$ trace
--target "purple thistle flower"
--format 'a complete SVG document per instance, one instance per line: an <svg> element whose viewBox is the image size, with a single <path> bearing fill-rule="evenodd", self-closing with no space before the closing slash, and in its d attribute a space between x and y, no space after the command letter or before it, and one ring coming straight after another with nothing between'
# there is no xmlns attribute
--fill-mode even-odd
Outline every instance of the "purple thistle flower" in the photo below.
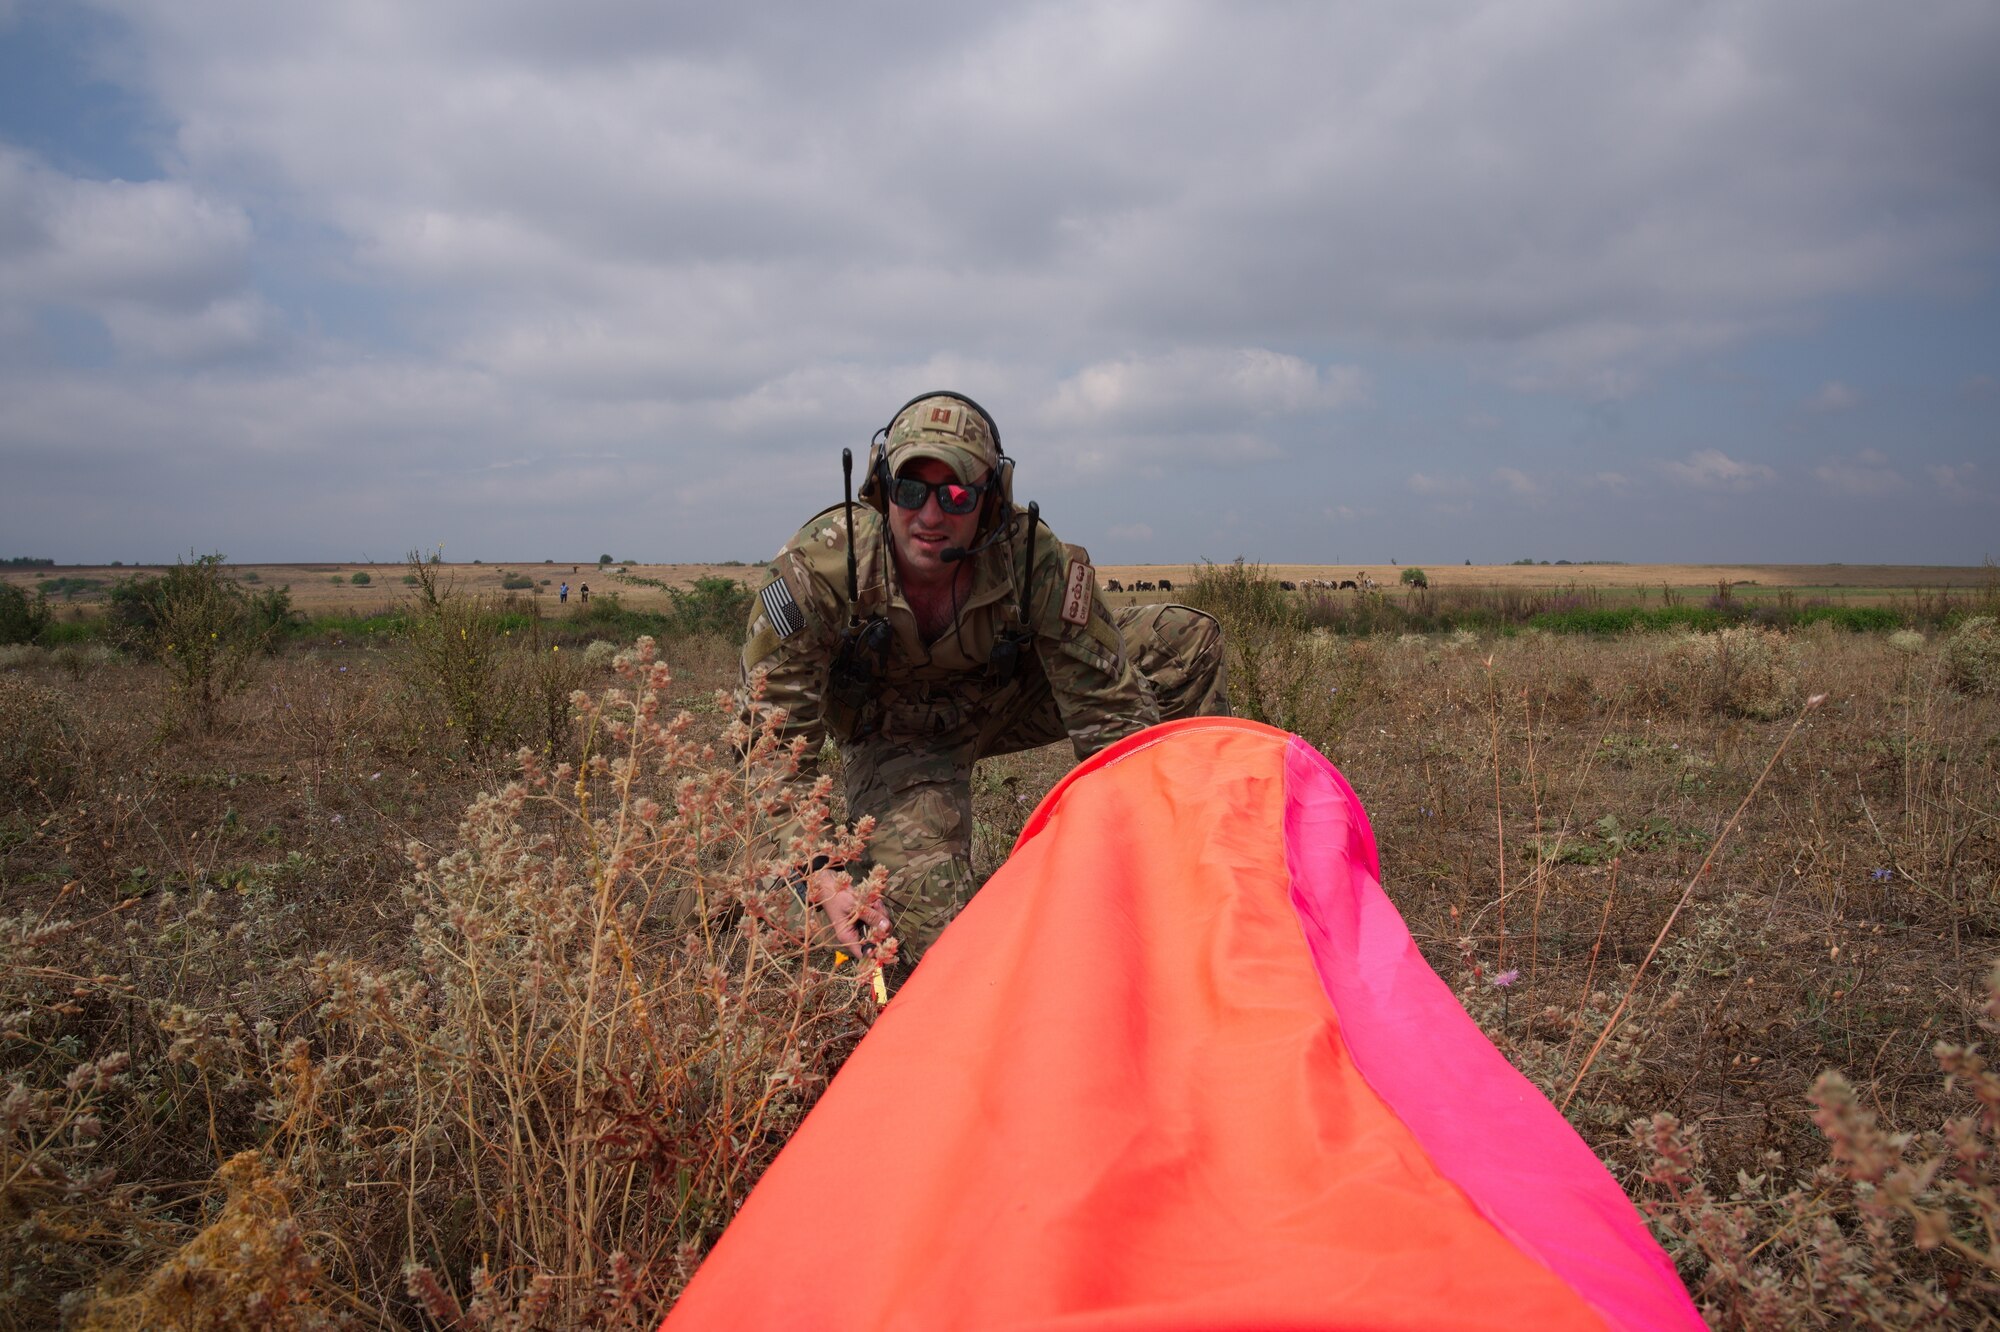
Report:
<svg viewBox="0 0 2000 1332"><path fill-rule="evenodd" d="M1518 980L1520 973L1518 969L1511 968L1492 976L1491 983L1494 987L1504 989L1512 985Z"/></svg>
<svg viewBox="0 0 2000 1332"><path fill-rule="evenodd" d="M1893 871L1888 868L1877 868L1871 871L1871 880L1878 883L1886 882L1892 879Z"/></svg>

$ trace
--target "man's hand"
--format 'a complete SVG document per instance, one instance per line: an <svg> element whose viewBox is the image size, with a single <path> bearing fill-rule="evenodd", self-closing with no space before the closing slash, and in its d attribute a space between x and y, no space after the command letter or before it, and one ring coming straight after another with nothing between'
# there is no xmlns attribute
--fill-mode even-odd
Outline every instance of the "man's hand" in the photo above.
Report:
<svg viewBox="0 0 2000 1332"><path fill-rule="evenodd" d="M891 928L888 914L880 902L864 907L847 874L830 869L821 869L811 875L808 881L808 898L824 912L839 942L857 956L865 955L874 946L864 938L870 933L886 938Z"/></svg>

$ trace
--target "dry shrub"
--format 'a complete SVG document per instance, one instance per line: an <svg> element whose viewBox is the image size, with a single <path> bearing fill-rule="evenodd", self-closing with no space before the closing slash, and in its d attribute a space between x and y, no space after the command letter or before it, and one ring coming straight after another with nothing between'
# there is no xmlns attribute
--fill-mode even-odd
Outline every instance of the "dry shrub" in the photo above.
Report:
<svg viewBox="0 0 2000 1332"><path fill-rule="evenodd" d="M1990 615L1972 616L1962 622L1946 641L1944 655L1948 677L1956 688L1971 694L2000 693L2000 621Z"/></svg>
<svg viewBox="0 0 2000 1332"><path fill-rule="evenodd" d="M1669 1114L1631 1124L1632 1141L1648 1162L1639 1191L1640 1203L1673 1251L1708 1319L1717 1327L1900 1327L1985 1324L2000 1289L2000 1079L1976 1047L1941 1042L1933 1052L1963 1110L1932 1132L1887 1131L1847 1078L1836 1072L1822 1073L1809 1095L1831 1159L1805 1177L1785 1185L1771 1168L1754 1175L1742 1171L1725 1194L1703 1179L1701 1139ZM2000 968L1989 976L1981 1030L2000 1035Z"/></svg>
<svg viewBox="0 0 2000 1332"><path fill-rule="evenodd" d="M305 1332L339 1325L326 1309L317 1290L319 1264L308 1250L305 1233L292 1214L289 1180L268 1173L256 1153L245 1150L226 1162L216 1175L227 1196L217 1217L145 1279L137 1291L98 1297L69 1322L76 1332L140 1332L144 1329L174 1328L194 1332Z"/></svg>
<svg viewBox="0 0 2000 1332"><path fill-rule="evenodd" d="M1295 731L1325 748L1338 742L1365 682L1371 657L1359 643L1310 626L1304 604L1261 567L1239 559L1228 565L1204 564L1179 591L1184 603L1213 615L1224 630L1228 692L1234 714Z"/></svg>
<svg viewBox="0 0 2000 1332"><path fill-rule="evenodd" d="M694 740L688 712L664 716L668 671L646 639L617 662L624 687L574 699L587 739L583 762L553 766L523 749L521 779L474 802L460 827L460 848L439 856L412 846L419 868L408 892L415 919L407 957L397 965L323 956L312 967L321 998L315 1033L294 1041L272 1072L280 1151L314 1199L314 1223L348 1236L336 1279L387 1306L404 1290L437 1321L464 1327L645 1327L675 1294L862 1030L872 1009L867 970L837 965L754 854L753 827L765 813L799 807L809 832L796 853L858 855L860 841L831 831L825 781L801 804L787 786L799 755L778 744L772 716L755 735L740 723L731 736L743 757Z"/></svg>
<svg viewBox="0 0 2000 1332"><path fill-rule="evenodd" d="M0 676L0 810L45 808L66 799L76 779L80 734L73 709L59 692L16 676Z"/></svg>
<svg viewBox="0 0 2000 1332"><path fill-rule="evenodd" d="M549 761L574 756L572 746L572 696L586 682L589 672L584 653L563 650L561 645L547 641L539 616L531 623L520 649L510 661L513 690L519 702L520 721L524 739Z"/></svg>
<svg viewBox="0 0 2000 1332"><path fill-rule="evenodd" d="M132 1186L122 1184L104 1163L106 1126L124 1124L119 1104L129 1081L130 1058L122 1049L91 1058L82 1053L72 1020L94 983L75 969L76 928L33 912L0 920L0 1070L4 1070L5 1090L0 1096L0 1234L6 1234L4 1282L0 1282L0 1327L52 1326L57 1319L56 1293L83 1288L138 1250L160 1242L165 1229Z"/></svg>
<svg viewBox="0 0 2000 1332"><path fill-rule="evenodd" d="M1680 643L1678 655L1690 686L1692 700L1706 709L1728 715L1771 721L1794 710L1802 695L1791 644L1781 632L1760 626L1745 625L1689 636Z"/></svg>
<svg viewBox="0 0 2000 1332"><path fill-rule="evenodd" d="M506 744L514 736L519 699L508 674L501 605L488 598L461 594L437 567L414 550L407 555L408 576L416 579L410 623L399 654L399 667L408 685L405 701L412 738L420 748L461 750L473 758Z"/></svg>

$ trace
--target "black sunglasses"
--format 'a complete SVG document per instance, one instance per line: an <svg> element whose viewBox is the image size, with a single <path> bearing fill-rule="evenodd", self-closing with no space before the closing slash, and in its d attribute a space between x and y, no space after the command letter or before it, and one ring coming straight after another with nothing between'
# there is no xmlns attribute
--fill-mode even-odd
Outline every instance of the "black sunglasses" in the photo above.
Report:
<svg viewBox="0 0 2000 1332"><path fill-rule="evenodd" d="M946 514L960 516L970 513L978 506L985 486L981 484L969 485L953 480L930 483L914 477L895 477L890 487L890 497L897 506L910 510L921 510L930 496L935 495L940 509Z"/></svg>

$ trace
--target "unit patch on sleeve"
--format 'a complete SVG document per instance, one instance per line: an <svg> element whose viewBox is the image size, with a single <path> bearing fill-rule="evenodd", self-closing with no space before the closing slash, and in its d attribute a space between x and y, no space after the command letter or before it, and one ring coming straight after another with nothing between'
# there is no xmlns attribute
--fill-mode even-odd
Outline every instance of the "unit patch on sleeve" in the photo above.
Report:
<svg viewBox="0 0 2000 1332"><path fill-rule="evenodd" d="M788 638L803 629L805 624L803 613L796 602L784 577L780 576L764 587L759 594L760 601L773 628L780 638Z"/></svg>
<svg viewBox="0 0 2000 1332"><path fill-rule="evenodd" d="M1081 560L1070 561L1061 611L1062 620L1073 625L1081 626L1090 623L1095 585L1095 572L1093 566Z"/></svg>

